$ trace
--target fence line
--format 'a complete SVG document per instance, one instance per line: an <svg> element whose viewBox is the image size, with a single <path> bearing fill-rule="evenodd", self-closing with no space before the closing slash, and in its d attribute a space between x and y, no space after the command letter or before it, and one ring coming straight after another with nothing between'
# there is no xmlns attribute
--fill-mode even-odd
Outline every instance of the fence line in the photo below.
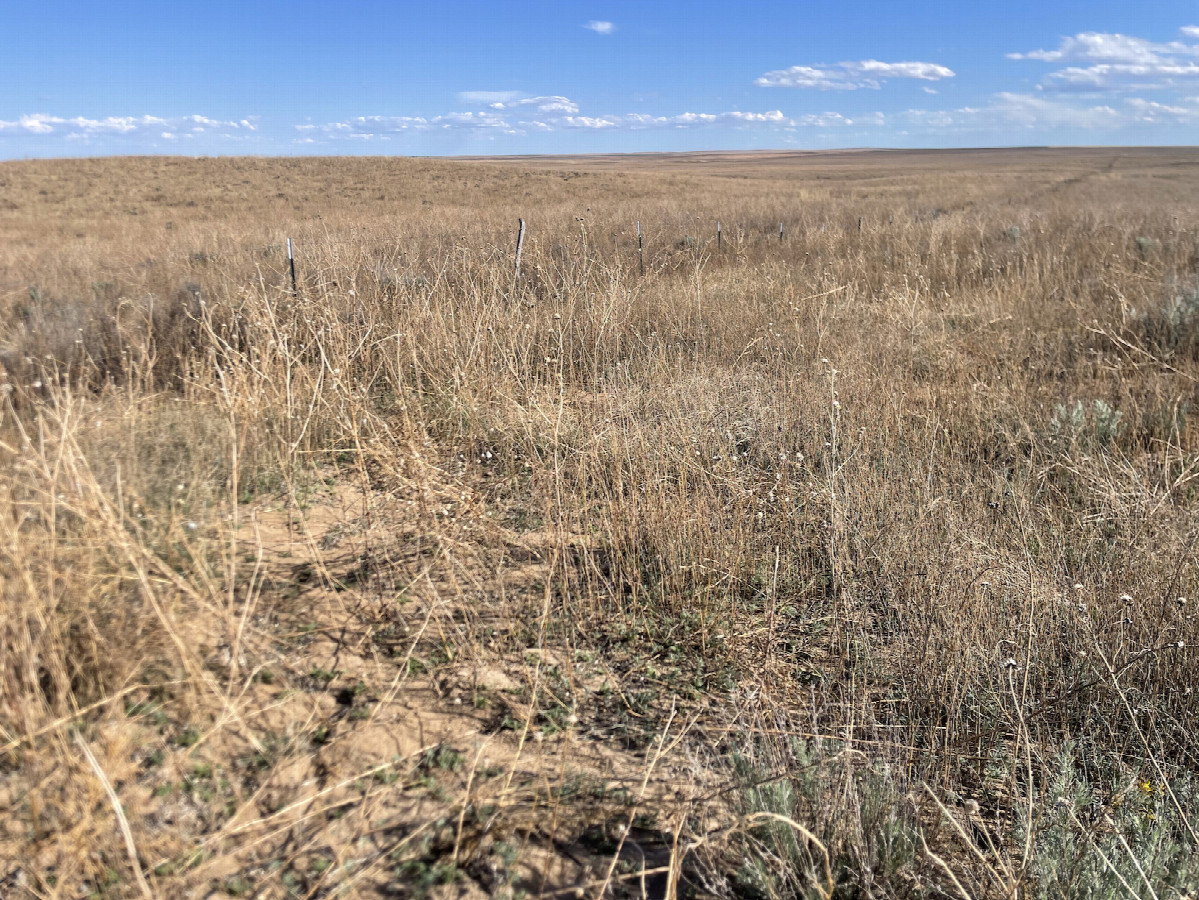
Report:
<svg viewBox="0 0 1199 900"><path fill-rule="evenodd" d="M269 257L281 249L285 250L287 266L283 274L293 296L299 296L299 248L293 237L286 237L284 245L248 246L244 244L234 248L234 253ZM527 230L526 220L518 217L518 229L513 263L514 285L521 280L524 247ZM332 238L326 235L314 235L313 242L318 248L352 246L365 250L368 246L362 238ZM645 251L645 234L641 220L635 220L638 272L642 277L646 274ZM760 248L772 242L768 230L763 236L756 228L747 232L744 226L737 226L739 247L745 248L745 239L756 233L762 236L754 244ZM190 262L205 264L217 258L219 252L195 251L190 254ZM396 260L376 259L376 265L393 264L411 268L407 255L397 242L394 249L406 259L402 263ZM818 231L815 226L800 230L801 235L828 234L830 222L826 219L820 222ZM717 252L723 252L723 220L716 219L715 243ZM778 222L778 244L786 244L786 229L784 220ZM694 248L700 245L694 237L687 236L679 241L679 245ZM857 216L857 233L864 234L865 216ZM618 232L612 232L613 250L619 252L620 243ZM852 234L853 226L847 222L840 233L844 235ZM503 254L502 248L492 247L489 252L497 256ZM921 218L918 211L913 222L920 224L931 220ZM886 225L894 225L894 214L887 216ZM935 210L933 220L944 214L939 210ZM445 244L442 240L436 247L445 250ZM465 235L455 236L465 240Z"/></svg>

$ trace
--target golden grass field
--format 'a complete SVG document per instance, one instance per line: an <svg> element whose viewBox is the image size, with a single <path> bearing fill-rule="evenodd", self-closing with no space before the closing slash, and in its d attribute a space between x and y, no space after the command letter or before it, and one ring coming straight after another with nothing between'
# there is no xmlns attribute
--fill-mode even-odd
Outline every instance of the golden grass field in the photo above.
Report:
<svg viewBox="0 0 1199 900"><path fill-rule="evenodd" d="M0 162L0 898L434 897L1194 898L1199 890L1199 552L1199 150L1099 148L989 151L687 154L465 160L133 158ZM528 225L519 280L512 266L518 216ZM284 246L294 240L299 290L292 293Z"/></svg>

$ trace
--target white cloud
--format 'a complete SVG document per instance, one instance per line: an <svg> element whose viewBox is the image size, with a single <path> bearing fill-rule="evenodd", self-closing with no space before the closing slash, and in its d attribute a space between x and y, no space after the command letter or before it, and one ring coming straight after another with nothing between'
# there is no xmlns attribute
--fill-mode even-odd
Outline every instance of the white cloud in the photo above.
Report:
<svg viewBox="0 0 1199 900"><path fill-rule="evenodd" d="M1089 65L1067 67L1050 73L1044 78L1043 87L1051 90L1089 92L1169 89L1181 83L1199 80L1199 44L1185 41L1155 42L1143 38L1115 33L1085 32L1063 39L1057 49L1007 54L1010 59L1049 62L1081 62ZM1199 26L1186 26L1179 31L1186 38L1199 39Z"/></svg>
<svg viewBox="0 0 1199 900"><path fill-rule="evenodd" d="M858 125L877 125L880 113L873 113L851 118L835 112L827 112L818 114L809 114L791 120L794 126L817 128L844 127Z"/></svg>
<svg viewBox="0 0 1199 900"><path fill-rule="evenodd" d="M602 35L608 35L613 33L615 29L614 23L607 21L601 21L593 20L586 23L583 27Z"/></svg>
<svg viewBox="0 0 1199 900"><path fill-rule="evenodd" d="M522 92L513 90L506 91L465 91L457 93L457 98L461 102L473 105L486 105L499 102L507 102L520 99L526 95Z"/></svg>
<svg viewBox="0 0 1199 900"><path fill-rule="evenodd" d="M376 137L415 132L425 132L460 129L480 131L498 130L511 132L512 126L508 119L498 113L484 112L458 112L432 117L392 116L359 116L340 122L328 123L320 126L308 125L294 126L300 131L318 130L328 137L335 138L370 139Z"/></svg>
<svg viewBox="0 0 1199 900"><path fill-rule="evenodd" d="M1097 60L1128 63L1150 63L1160 61L1162 54L1185 49L1185 45L1178 42L1171 44L1159 44L1140 38L1116 33L1084 32L1074 36L1063 38L1056 50L1037 50L1026 53L1007 53L1009 59L1053 62L1075 60Z"/></svg>
<svg viewBox="0 0 1199 900"><path fill-rule="evenodd" d="M46 114L23 115L14 121L0 120L0 134L10 133L78 139L102 136L119 136L176 138L178 132L186 132L185 136L202 135L234 135L256 131L256 124L249 119L234 121L222 121L199 115L177 117L135 116L112 116L96 119L84 117L65 118Z"/></svg>
<svg viewBox="0 0 1199 900"><path fill-rule="evenodd" d="M570 116L563 119L563 124L567 127L571 128L594 129L606 129L618 127L618 117L601 117L579 116ZM548 127L548 123L543 123Z"/></svg>
<svg viewBox="0 0 1199 900"><path fill-rule="evenodd" d="M493 102L489 104L490 108L496 110L504 110L525 107L535 107L538 112L549 113L562 113L571 114L576 113L580 110L577 104L565 97L559 96L541 96Z"/></svg>
<svg viewBox="0 0 1199 900"><path fill-rule="evenodd" d="M884 81L901 78L935 81L956 76L952 70L939 64L923 62L904 62L888 63L875 60L862 60L831 65L809 66L798 66L767 72L754 81L756 85L766 87L790 87L829 90L852 90L862 88L878 89Z"/></svg>
<svg viewBox="0 0 1199 900"><path fill-rule="evenodd" d="M1057 90L1068 90L1093 92L1111 90L1151 90L1169 88L1188 81L1199 81L1199 63L1131 64L1103 63L1087 67L1070 67L1048 74L1045 79L1045 86Z"/></svg>
<svg viewBox="0 0 1199 900"><path fill-rule="evenodd" d="M796 87L830 89L854 89L860 86L826 69L803 66L794 66L787 69L770 71L755 80L756 85L766 87Z"/></svg>

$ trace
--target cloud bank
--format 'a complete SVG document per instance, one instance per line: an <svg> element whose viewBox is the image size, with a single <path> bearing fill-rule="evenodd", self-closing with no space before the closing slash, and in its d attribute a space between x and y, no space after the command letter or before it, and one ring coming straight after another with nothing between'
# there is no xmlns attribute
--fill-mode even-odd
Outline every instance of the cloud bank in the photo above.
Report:
<svg viewBox="0 0 1199 900"><path fill-rule="evenodd" d="M777 110L762 112L731 111L716 113L687 112L663 116L634 113L610 115L580 115L577 104L565 97L555 96L492 103L487 111L452 113L432 117L366 116L320 125L300 125L295 128L307 137L370 139L405 133L456 130L503 133L515 135L553 131L641 131L655 129L688 129L719 126L736 127L791 128L807 126L850 124L854 121L836 113L790 117Z"/></svg>
<svg viewBox="0 0 1199 900"><path fill-rule="evenodd" d="M248 118L235 121L223 121L200 115L177 117L135 116L113 116L97 119L82 117L65 118L46 114L23 115L14 121L0 120L0 135L13 134L62 137L69 139L78 139L96 136L155 137L171 140L203 135L243 135L257 130L256 122Z"/></svg>

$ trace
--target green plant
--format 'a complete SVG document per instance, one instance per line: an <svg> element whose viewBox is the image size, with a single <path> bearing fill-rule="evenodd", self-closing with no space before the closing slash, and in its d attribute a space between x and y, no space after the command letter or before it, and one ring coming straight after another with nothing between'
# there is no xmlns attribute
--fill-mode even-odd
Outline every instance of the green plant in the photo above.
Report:
<svg viewBox="0 0 1199 900"><path fill-rule="evenodd" d="M1065 743L1051 764L1046 801L1039 809L1034 803L1035 819L1029 821L1026 808L1018 827L1018 840L1031 830L1035 849L1031 870L1037 897L1091 897L1115 900L1146 889L1154 896L1183 896L1199 887L1199 864L1196 860L1192 834L1167 795L1166 787L1149 776L1118 777L1130 770L1114 760L1102 768L1118 780L1096 783L1096 771L1081 767L1076 748ZM1173 796L1182 804L1183 816L1194 816L1199 808L1193 780L1189 778L1172 785Z"/></svg>
<svg viewBox="0 0 1199 900"><path fill-rule="evenodd" d="M1049 424L1050 435L1056 440L1070 445L1081 444L1092 444L1101 448L1110 447L1119 437L1123 431L1123 413L1101 399L1095 399L1089 407L1080 400L1068 405L1062 404L1055 405Z"/></svg>
<svg viewBox="0 0 1199 900"><path fill-rule="evenodd" d="M734 846L742 858L732 877L738 891L753 897L783 897L828 896L834 890L853 897L855 890L894 890L910 879L920 860L919 824L913 807L904 801L892 775L874 766L856 772L840 753L831 754L823 742L791 740L782 747L761 743L747 746L733 754L732 765L740 786L737 800L742 830Z"/></svg>

